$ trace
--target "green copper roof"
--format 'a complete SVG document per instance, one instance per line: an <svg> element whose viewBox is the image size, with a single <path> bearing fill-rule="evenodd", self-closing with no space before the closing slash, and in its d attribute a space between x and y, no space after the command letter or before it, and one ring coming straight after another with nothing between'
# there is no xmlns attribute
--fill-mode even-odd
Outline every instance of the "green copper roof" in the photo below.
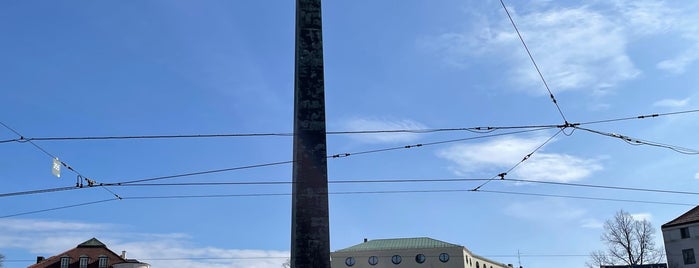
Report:
<svg viewBox="0 0 699 268"><path fill-rule="evenodd" d="M78 245L77 247L81 248L88 247L105 247L107 246L95 238L93 236L93 238Z"/></svg>
<svg viewBox="0 0 699 268"><path fill-rule="evenodd" d="M386 250L428 248L460 247L462 246L441 241L426 237L420 237L416 238L409 238L387 239L380 239L372 240L347 248L336 251L337 252L346 252L365 251Z"/></svg>

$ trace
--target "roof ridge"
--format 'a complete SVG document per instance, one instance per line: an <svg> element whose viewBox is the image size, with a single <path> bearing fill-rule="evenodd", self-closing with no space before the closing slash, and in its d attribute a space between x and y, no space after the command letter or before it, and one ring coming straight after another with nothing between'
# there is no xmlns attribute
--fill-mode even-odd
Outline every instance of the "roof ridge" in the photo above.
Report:
<svg viewBox="0 0 699 268"><path fill-rule="evenodd" d="M699 206L697 206L693 208L674 219L662 225L661 228L671 227L679 225L687 224L692 223L699 222Z"/></svg>

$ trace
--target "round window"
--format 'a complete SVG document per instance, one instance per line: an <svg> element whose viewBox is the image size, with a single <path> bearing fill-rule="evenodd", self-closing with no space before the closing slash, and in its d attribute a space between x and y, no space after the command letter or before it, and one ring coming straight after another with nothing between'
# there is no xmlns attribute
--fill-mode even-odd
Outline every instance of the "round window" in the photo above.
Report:
<svg viewBox="0 0 699 268"><path fill-rule="evenodd" d="M418 263L424 263L426 260L426 258L424 254L417 254L415 258L415 261Z"/></svg>
<svg viewBox="0 0 699 268"><path fill-rule="evenodd" d="M346 265L351 267L352 266L356 263L356 261L354 257L348 257L345 259L345 263Z"/></svg>
<svg viewBox="0 0 699 268"><path fill-rule="evenodd" d="M392 259L392 263L397 265L398 263L399 265L402 261L402 257L399 255L393 255L391 261Z"/></svg>
<svg viewBox="0 0 699 268"><path fill-rule="evenodd" d="M445 262L449 261L449 255L446 253L441 253L439 256L439 260L444 263L447 263Z"/></svg>
<svg viewBox="0 0 699 268"><path fill-rule="evenodd" d="M373 266L374 265L378 264L378 257L374 256L371 256L370 258L369 256L368 263Z"/></svg>

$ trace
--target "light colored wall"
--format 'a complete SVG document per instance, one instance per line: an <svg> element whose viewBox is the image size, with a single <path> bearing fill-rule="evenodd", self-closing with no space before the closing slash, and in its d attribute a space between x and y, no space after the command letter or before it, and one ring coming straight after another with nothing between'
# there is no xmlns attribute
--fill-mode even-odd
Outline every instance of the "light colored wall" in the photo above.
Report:
<svg viewBox="0 0 699 268"><path fill-rule="evenodd" d="M483 264L487 264L486 268L505 268L507 267L485 259L472 255L461 247L450 247L448 248L413 249L374 251L344 252L337 252L331 253L331 267L334 268L475 268L477 260L480 265L479 268L483 268ZM345 263L346 257L355 257L356 263L353 267L348 267ZM416 254L424 254L427 260L421 264L415 261ZM393 255L400 255L403 261L397 265L392 263L391 259ZM377 256L379 260L378 264L373 266L368 263L369 256ZM444 263L439 260L439 254L444 253L449 254L449 261ZM472 264L466 263L469 258Z"/></svg>
<svg viewBox="0 0 699 268"><path fill-rule="evenodd" d="M669 268L699 268L699 224L690 224L688 225L684 225L662 229L666 254ZM684 265L682 250L692 248L694 249L695 257L697 263L689 265ZM681 239L680 229L684 227L689 227L690 238Z"/></svg>

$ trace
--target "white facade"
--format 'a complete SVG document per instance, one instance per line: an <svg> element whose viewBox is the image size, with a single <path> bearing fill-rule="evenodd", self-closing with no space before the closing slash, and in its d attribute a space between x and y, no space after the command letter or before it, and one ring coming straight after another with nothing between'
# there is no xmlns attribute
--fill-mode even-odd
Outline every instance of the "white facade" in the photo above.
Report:
<svg viewBox="0 0 699 268"><path fill-rule="evenodd" d="M692 223L683 225L668 227L664 227L662 229L667 260L669 268L699 268L699 260L697 259L699 252L699 223Z"/></svg>
<svg viewBox="0 0 699 268"><path fill-rule="evenodd" d="M699 268L699 206L696 207L662 226L662 230L668 266L668 268Z"/></svg>
<svg viewBox="0 0 699 268"><path fill-rule="evenodd" d="M407 238L403 239L389 239L400 242L395 245L390 247L382 246L376 246L369 244L364 248L362 244L342 250L339 250L331 253L331 268L431 268L435 267L446 268L510 268L512 267L473 254L465 247L430 239L431 241L439 242L444 244L435 243L422 247L418 244L413 243L409 246L399 243L413 239L428 239L430 238ZM382 240L372 240L364 243L369 243Z"/></svg>

